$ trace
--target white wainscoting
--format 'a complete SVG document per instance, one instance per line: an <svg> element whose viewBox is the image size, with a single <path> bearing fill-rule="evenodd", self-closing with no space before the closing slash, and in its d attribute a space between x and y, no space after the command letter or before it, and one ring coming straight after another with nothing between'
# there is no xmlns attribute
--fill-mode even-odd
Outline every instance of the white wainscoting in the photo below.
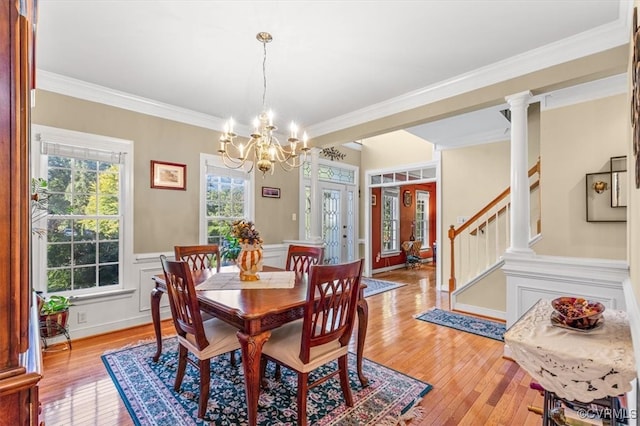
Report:
<svg viewBox="0 0 640 426"><path fill-rule="evenodd" d="M150 295L152 290L155 286L153 279L152 281L153 276L164 273L163 272L159 257L163 254L170 260L174 259L174 252L167 252L165 253L148 253L135 255L134 270L134 276L137 277L138 283L137 283L140 295L139 302L139 306L140 312L151 311ZM161 310L161 316L163 319L170 316L168 297L162 297L160 306Z"/></svg>
<svg viewBox="0 0 640 426"><path fill-rule="evenodd" d="M263 245L263 264L269 266L285 269L286 259L289 243L284 244L271 244Z"/></svg>
<svg viewBox="0 0 640 426"><path fill-rule="evenodd" d="M626 310L623 282L629 277L629 267L626 261L603 259L559 257L550 256L526 255L507 253L504 256L505 263L502 269L507 277L507 328L517 321L524 313L540 299L553 299L560 296L577 296L599 301L610 309Z"/></svg>

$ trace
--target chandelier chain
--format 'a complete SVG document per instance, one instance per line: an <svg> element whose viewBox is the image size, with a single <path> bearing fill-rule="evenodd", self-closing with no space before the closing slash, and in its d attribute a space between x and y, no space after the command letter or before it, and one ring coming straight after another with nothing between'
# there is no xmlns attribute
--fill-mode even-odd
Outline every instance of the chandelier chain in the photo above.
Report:
<svg viewBox="0 0 640 426"><path fill-rule="evenodd" d="M266 41L262 41L263 47L263 62L262 66L263 76L263 87L262 106L262 110L264 111L266 107L266 96L267 88L266 67L266 61L267 57L266 46Z"/></svg>
<svg viewBox="0 0 640 426"><path fill-rule="evenodd" d="M249 173L255 168L263 172L263 177L268 171L273 174L275 164L279 164L286 172L302 166L307 159L307 155L311 148L308 145L306 132L303 132L302 140L298 139L298 126L291 121L290 134L285 145L281 144L274 133L277 129L273 122L273 111L266 111L267 78L266 73L266 65L267 55L266 44L272 41L272 35L266 32L261 32L256 35L257 40L263 44L263 59L262 64L263 82L262 111L253 121L253 130L248 141L236 140L237 135L234 131L234 122L232 118L225 124L224 129L219 139L220 146L218 150L226 167L237 169L243 167L249 160L250 164Z"/></svg>

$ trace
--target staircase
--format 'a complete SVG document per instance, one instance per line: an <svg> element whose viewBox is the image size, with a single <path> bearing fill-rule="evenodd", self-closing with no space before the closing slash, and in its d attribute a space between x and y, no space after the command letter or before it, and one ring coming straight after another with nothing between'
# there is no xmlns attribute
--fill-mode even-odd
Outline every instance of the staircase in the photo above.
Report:
<svg viewBox="0 0 640 426"><path fill-rule="evenodd" d="M448 234L450 241L450 269L449 288L451 309L456 309L455 302L456 296L466 291L481 281L502 266L503 262L502 257L510 243L510 188L507 188L469 219L458 227L451 225ZM530 192L530 236L536 236L540 234L540 159L528 172Z"/></svg>

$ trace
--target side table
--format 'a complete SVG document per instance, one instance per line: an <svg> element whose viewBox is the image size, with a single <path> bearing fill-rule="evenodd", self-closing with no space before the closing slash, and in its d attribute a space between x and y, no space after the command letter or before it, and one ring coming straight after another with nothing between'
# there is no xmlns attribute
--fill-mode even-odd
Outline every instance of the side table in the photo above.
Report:
<svg viewBox="0 0 640 426"><path fill-rule="evenodd" d="M618 413L614 407L612 398L631 390L631 383L636 377L635 363L628 320L625 312L614 310L604 310L602 327L586 332L566 329L552 325L550 319L553 310L550 301L541 299L504 334L505 343L509 348L515 361L545 389L544 424L550 424L549 412L559 399L581 403L592 403L611 409L612 414Z"/></svg>

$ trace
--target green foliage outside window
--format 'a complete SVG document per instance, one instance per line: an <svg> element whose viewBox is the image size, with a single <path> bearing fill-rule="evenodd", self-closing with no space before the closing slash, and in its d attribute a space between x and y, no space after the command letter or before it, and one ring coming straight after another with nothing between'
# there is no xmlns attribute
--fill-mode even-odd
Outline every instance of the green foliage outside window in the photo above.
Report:
<svg viewBox="0 0 640 426"><path fill-rule="evenodd" d="M47 225L47 289L48 293L114 285L119 284L120 192L120 165L92 160L83 160L50 155L48 159L48 209L49 217Z"/></svg>
<svg viewBox="0 0 640 426"><path fill-rule="evenodd" d="M221 249L221 256L224 264L230 264L236 259L240 251L239 241L232 234L232 223L245 217L245 180L235 177L207 174L206 205L207 227L207 239L209 244L217 244Z"/></svg>

